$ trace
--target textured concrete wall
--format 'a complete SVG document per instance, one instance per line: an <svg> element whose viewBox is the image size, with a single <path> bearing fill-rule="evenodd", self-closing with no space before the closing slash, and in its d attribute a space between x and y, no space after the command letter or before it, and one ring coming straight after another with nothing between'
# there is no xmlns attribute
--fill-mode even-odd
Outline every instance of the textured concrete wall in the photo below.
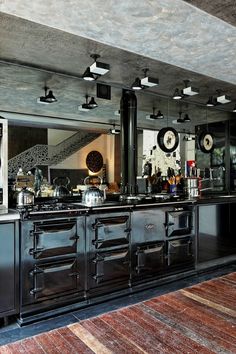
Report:
<svg viewBox="0 0 236 354"><path fill-rule="evenodd" d="M236 61L235 57L236 47L236 28L180 0L152 0L148 1L138 0L123 0L119 1L111 0L94 0L89 2L85 0L51 0L45 1L15 0L7 1L1 0L0 5L0 11L28 19L46 25L117 47L122 48L155 59L232 83L236 84Z"/></svg>

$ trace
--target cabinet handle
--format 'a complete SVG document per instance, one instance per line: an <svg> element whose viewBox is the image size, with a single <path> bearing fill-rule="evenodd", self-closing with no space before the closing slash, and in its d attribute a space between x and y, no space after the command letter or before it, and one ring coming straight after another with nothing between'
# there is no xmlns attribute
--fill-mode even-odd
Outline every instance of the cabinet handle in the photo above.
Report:
<svg viewBox="0 0 236 354"><path fill-rule="evenodd" d="M30 290L30 294L33 295L35 295L43 290L43 288L34 288Z"/></svg>
<svg viewBox="0 0 236 354"><path fill-rule="evenodd" d="M104 242L106 240L102 239L98 239L96 240L92 240L92 244L97 246L98 245Z"/></svg>
<svg viewBox="0 0 236 354"><path fill-rule="evenodd" d="M39 248L33 249L33 248L29 250L29 254L34 256L41 252L45 250L45 248Z"/></svg>

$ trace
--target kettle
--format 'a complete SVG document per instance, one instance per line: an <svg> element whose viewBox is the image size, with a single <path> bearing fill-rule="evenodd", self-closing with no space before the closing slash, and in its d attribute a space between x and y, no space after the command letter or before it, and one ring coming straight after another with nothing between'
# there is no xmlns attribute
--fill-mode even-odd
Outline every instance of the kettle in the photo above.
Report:
<svg viewBox="0 0 236 354"><path fill-rule="evenodd" d="M82 202L87 206L98 206L103 204L104 200L104 193L97 187L93 185L89 187L88 187L84 193L83 192ZM84 183L86 186L88 181L90 177L89 176L85 178ZM97 176L100 180L100 186L101 184L101 178L98 176Z"/></svg>
<svg viewBox="0 0 236 354"><path fill-rule="evenodd" d="M53 181L54 188L53 195L55 197L61 197L68 196L70 193L69 189L66 187L69 185L70 181L71 180L67 177L56 177ZM63 183L67 184L65 185L61 184Z"/></svg>
<svg viewBox="0 0 236 354"><path fill-rule="evenodd" d="M17 206L19 207L28 206L32 206L34 203L34 193L27 189L27 187L23 187L19 193L18 191L17 198Z"/></svg>

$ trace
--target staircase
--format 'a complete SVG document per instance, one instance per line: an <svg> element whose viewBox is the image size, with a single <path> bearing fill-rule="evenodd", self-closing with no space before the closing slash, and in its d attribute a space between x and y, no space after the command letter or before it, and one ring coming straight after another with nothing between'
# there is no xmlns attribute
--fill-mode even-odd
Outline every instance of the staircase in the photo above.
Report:
<svg viewBox="0 0 236 354"><path fill-rule="evenodd" d="M8 174L9 178L15 178L20 166L25 172L31 170L34 166L38 166L43 165L48 166L55 165L63 161L71 155L82 148L90 143L101 135L100 133L93 133L89 132L79 131L73 135L62 142L54 146L48 145L38 144L26 150L14 157L8 161Z"/></svg>

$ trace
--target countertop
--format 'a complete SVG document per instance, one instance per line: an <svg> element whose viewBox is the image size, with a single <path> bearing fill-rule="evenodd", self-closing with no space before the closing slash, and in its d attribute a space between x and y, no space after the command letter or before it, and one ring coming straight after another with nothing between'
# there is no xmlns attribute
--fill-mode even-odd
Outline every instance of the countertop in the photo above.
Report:
<svg viewBox="0 0 236 354"><path fill-rule="evenodd" d="M0 222L15 220L16 220L20 219L20 215L18 211L13 209L7 209L5 210L0 210Z"/></svg>

